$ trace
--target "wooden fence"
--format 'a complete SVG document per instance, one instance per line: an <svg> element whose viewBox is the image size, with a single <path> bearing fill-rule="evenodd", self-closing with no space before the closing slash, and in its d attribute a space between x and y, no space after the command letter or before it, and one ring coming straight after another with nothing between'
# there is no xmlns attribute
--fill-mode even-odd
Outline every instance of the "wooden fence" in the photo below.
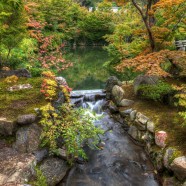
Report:
<svg viewBox="0 0 186 186"><path fill-rule="evenodd" d="M175 41L175 45L178 51L179 50L186 51L186 40L178 40L180 41Z"/></svg>

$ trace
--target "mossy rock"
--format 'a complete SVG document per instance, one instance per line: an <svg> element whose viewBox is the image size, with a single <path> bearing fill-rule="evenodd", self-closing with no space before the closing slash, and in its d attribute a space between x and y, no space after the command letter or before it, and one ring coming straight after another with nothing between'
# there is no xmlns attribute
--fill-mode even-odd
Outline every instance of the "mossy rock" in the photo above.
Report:
<svg viewBox="0 0 186 186"><path fill-rule="evenodd" d="M28 83L34 88L29 89L25 89L11 92L6 90L9 86L5 83L4 78L0 78L0 117L5 117L5 118L14 120L16 119L18 115L35 113L35 108L39 108L47 103L44 97L40 92L41 85L42 81L41 77L38 78L19 78L17 83L15 84L28 84Z"/></svg>

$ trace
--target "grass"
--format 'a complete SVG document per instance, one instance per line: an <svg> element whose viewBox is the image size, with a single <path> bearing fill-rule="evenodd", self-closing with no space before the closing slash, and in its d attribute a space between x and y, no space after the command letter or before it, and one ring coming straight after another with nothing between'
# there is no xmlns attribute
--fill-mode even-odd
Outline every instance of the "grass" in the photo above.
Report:
<svg viewBox="0 0 186 186"><path fill-rule="evenodd" d="M186 138L186 128L181 125L183 120L179 117L178 112L178 108L172 106L161 104L163 103L152 101L142 100L135 96L132 85L124 85L123 88L125 92L125 98L127 99L131 99L135 101L134 105L132 105L132 108L142 113L151 119L155 124L155 130L163 130L167 132L168 136L167 145L173 147L182 152L182 154L186 154L186 142L185 144ZM124 109L125 108L122 108L120 109Z"/></svg>
<svg viewBox="0 0 186 186"><path fill-rule="evenodd" d="M18 82L15 84L25 84L29 83L34 88L30 89L27 89L10 92L6 90L8 86L5 83L3 77L0 81L0 117L4 117L12 120L16 119L19 114L22 114L35 113L35 112L34 108L38 108L42 106L46 103L44 96L40 93L40 90L42 79L41 77L37 78L19 78Z"/></svg>

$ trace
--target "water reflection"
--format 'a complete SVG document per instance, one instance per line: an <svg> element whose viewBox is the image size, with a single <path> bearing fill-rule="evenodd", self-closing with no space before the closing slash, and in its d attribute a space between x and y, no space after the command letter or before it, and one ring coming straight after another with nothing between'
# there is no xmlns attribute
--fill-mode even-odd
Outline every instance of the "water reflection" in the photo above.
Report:
<svg viewBox="0 0 186 186"><path fill-rule="evenodd" d="M70 87L71 87L75 90L86 89L96 89L94 88L100 89L104 88L105 83L109 75L108 71L102 66L104 62L108 61L109 59L108 53L101 47L88 47L84 48L78 48L75 50L71 50L66 53L65 58L70 61L74 63L73 67L70 68L58 75L65 77Z"/></svg>

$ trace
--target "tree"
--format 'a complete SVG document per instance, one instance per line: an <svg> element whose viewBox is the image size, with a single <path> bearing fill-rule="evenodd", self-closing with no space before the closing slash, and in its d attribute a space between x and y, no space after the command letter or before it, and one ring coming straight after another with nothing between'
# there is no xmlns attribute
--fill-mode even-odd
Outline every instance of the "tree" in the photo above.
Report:
<svg viewBox="0 0 186 186"><path fill-rule="evenodd" d="M0 66L5 65L6 62L8 62L12 49L16 47L20 44L26 33L26 16L24 8L24 5L22 0L2 0L0 3L0 28L1 26L0 35Z"/></svg>

